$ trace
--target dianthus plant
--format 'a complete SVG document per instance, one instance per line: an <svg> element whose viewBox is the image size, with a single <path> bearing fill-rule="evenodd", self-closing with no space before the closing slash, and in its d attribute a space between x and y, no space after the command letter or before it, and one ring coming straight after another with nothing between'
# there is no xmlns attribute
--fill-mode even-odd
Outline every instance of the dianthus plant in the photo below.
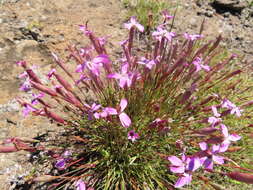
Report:
<svg viewBox="0 0 253 190"><path fill-rule="evenodd" d="M245 98L240 100L236 97L240 80L237 80L244 69L228 69L227 65L233 63L236 58L234 54L226 58L219 58L221 36L214 41L204 42L204 36L200 34L178 34L168 29L170 17L167 16L152 34L147 49L143 42L135 42L135 35L144 31L144 27L138 23L135 17L123 26L130 31L127 39L121 42L122 53L120 57L108 54L106 48L106 39L97 37L86 25L81 25L80 29L92 44L79 48L72 46L68 47L70 64L53 53L54 60L57 66L47 73L47 80L41 79L31 67L24 61L17 62L26 70L20 77L26 79L20 89L27 92L34 91L33 98L31 102L19 98L25 116L29 114L46 117L56 122L60 127L64 127L72 135L64 150L60 147L60 139L58 149L43 148L46 154L53 156L53 166L62 172L57 176L44 176L47 181L53 180L52 187L57 188L63 185L71 185L79 190L88 188L102 190L129 189L168 189L179 188L192 184L211 186L213 182L207 175L226 176L236 180L248 183L252 183L253 178L250 170L239 167L230 155L235 145L243 140L240 128L230 121L250 117L248 110L253 102ZM16 139L16 144L21 144L20 149L32 151L30 146ZM248 172L232 171L234 167ZM45 178L34 178L38 181Z"/></svg>

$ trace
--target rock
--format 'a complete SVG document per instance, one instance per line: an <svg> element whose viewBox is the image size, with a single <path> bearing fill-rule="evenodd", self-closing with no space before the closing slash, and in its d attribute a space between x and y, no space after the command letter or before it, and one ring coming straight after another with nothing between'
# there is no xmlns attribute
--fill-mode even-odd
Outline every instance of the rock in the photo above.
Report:
<svg viewBox="0 0 253 190"><path fill-rule="evenodd" d="M218 8L223 9L227 9L228 12L233 11L239 11L239 12L241 11L248 6L248 3L246 1L240 0L214 0L213 5L214 5Z"/></svg>
<svg viewBox="0 0 253 190"><path fill-rule="evenodd" d="M18 43L16 47L17 53L22 54L23 50L28 48L32 48L38 46L38 43L34 40L25 40L21 41L20 43Z"/></svg>
<svg viewBox="0 0 253 190"><path fill-rule="evenodd" d="M230 16L229 12L226 12L222 15L225 17L229 17Z"/></svg>
<svg viewBox="0 0 253 190"><path fill-rule="evenodd" d="M14 99L15 100L11 100L6 104L0 104L0 115L1 113L12 112L18 112L20 109L19 103Z"/></svg>
<svg viewBox="0 0 253 190"><path fill-rule="evenodd" d="M215 12L211 10L207 10L205 13L205 16L210 17L212 17L214 13Z"/></svg>
<svg viewBox="0 0 253 190"><path fill-rule="evenodd" d="M0 0L0 4L3 3L16 3L21 0Z"/></svg>
<svg viewBox="0 0 253 190"><path fill-rule="evenodd" d="M204 0L197 0L196 3L197 6L202 7L203 5L203 7L208 5L208 1Z"/></svg>

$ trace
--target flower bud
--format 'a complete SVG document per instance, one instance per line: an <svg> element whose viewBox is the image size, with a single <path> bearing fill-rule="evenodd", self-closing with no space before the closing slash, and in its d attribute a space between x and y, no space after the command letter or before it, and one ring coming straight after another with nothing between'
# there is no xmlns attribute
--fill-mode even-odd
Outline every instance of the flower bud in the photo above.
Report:
<svg viewBox="0 0 253 190"><path fill-rule="evenodd" d="M43 176L36 177L31 181L38 182L49 182L58 178L60 177L56 176L45 175Z"/></svg>
<svg viewBox="0 0 253 190"><path fill-rule="evenodd" d="M52 96L57 96L57 93L51 89L44 86L33 81L31 81L32 86L38 90Z"/></svg>
<svg viewBox="0 0 253 190"><path fill-rule="evenodd" d="M66 124L65 120L61 118L61 117L54 113L47 110L46 106L44 109L46 116L49 116L47 117L51 118L57 122L64 124Z"/></svg>
<svg viewBox="0 0 253 190"><path fill-rule="evenodd" d="M249 184L253 184L253 174L245 173L236 172L233 172L225 174L232 179L242 182L248 183Z"/></svg>

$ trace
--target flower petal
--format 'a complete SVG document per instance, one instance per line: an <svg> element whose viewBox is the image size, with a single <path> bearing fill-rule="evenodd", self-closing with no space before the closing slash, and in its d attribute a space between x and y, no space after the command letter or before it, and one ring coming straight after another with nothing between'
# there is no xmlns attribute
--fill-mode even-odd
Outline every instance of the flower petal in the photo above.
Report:
<svg viewBox="0 0 253 190"><path fill-rule="evenodd" d="M127 114L123 112L123 113L120 114L119 117L120 120L122 125L124 126L122 127L126 127L126 128L130 126L131 124L131 120Z"/></svg>
<svg viewBox="0 0 253 190"><path fill-rule="evenodd" d="M138 134L133 131L135 130L132 130L128 132L128 139L132 141L133 142L137 140L138 138L139 140L139 135Z"/></svg>
<svg viewBox="0 0 253 190"><path fill-rule="evenodd" d="M121 72L122 74L126 74L128 71L129 65L130 64L126 63L122 65L121 68Z"/></svg>
<svg viewBox="0 0 253 190"><path fill-rule="evenodd" d="M96 64L101 63L107 64L111 62L108 56L109 55L103 54L102 54L98 56L93 59L92 62Z"/></svg>
<svg viewBox="0 0 253 190"><path fill-rule="evenodd" d="M213 155L212 157L213 161L217 163L218 164L223 164L224 162L224 158L221 156Z"/></svg>
<svg viewBox="0 0 253 190"><path fill-rule="evenodd" d="M65 159L59 159L55 164L55 166L56 168L61 170L64 169L65 169L66 162Z"/></svg>
<svg viewBox="0 0 253 190"><path fill-rule="evenodd" d="M174 186L175 188L179 188L184 186L185 185L191 184L190 183L192 179L192 176L189 174L185 174L185 176L179 177L179 178Z"/></svg>
<svg viewBox="0 0 253 190"><path fill-rule="evenodd" d="M213 145L212 148L212 153L219 153L220 151L220 145Z"/></svg>
<svg viewBox="0 0 253 190"><path fill-rule="evenodd" d="M207 169L213 169L213 163L211 159L207 158L203 163L203 166Z"/></svg>
<svg viewBox="0 0 253 190"><path fill-rule="evenodd" d="M182 160L175 156L169 156L167 159L170 161L173 166L183 166L184 164L182 161Z"/></svg>
<svg viewBox="0 0 253 190"><path fill-rule="evenodd" d="M116 109L111 107L106 107L104 110L110 115L117 115L118 113Z"/></svg>
<svg viewBox="0 0 253 190"><path fill-rule="evenodd" d="M236 141L240 140L241 138L242 137L236 134L232 134L230 135L229 135L228 139L231 141L235 142Z"/></svg>
<svg viewBox="0 0 253 190"><path fill-rule="evenodd" d="M201 162L199 158L198 157L194 157L193 159L192 157L188 165L188 170L193 171L197 170L201 165Z"/></svg>
<svg viewBox="0 0 253 190"><path fill-rule="evenodd" d="M140 25L142 24L136 23L135 25L137 29L141 32L144 32L144 26Z"/></svg>
<svg viewBox="0 0 253 190"><path fill-rule="evenodd" d="M228 148L230 144L229 142L225 141L221 144L219 152L225 152Z"/></svg>
<svg viewBox="0 0 253 190"><path fill-rule="evenodd" d="M208 146L206 142L200 142L199 145L201 150L203 151L207 150Z"/></svg>
<svg viewBox="0 0 253 190"><path fill-rule="evenodd" d="M80 179L73 184L76 186L76 190L86 190L86 184L81 180L83 179Z"/></svg>
<svg viewBox="0 0 253 190"><path fill-rule="evenodd" d="M119 79L119 86L124 89L127 85L127 78L122 77L122 78Z"/></svg>
<svg viewBox="0 0 253 190"><path fill-rule="evenodd" d="M212 111L215 117L220 117L221 116L218 112L216 107L215 106L211 106Z"/></svg>
<svg viewBox="0 0 253 190"><path fill-rule="evenodd" d="M113 73L108 75L107 74L107 78L108 78L112 79L110 78L119 79L121 78L121 75L117 73Z"/></svg>
<svg viewBox="0 0 253 190"><path fill-rule="evenodd" d="M227 127L223 124L220 125L220 126L222 133L224 136L224 137L228 137L229 135Z"/></svg>
<svg viewBox="0 0 253 190"><path fill-rule="evenodd" d="M123 112L127 106L128 103L126 99L121 99L120 104L121 112Z"/></svg>
<svg viewBox="0 0 253 190"><path fill-rule="evenodd" d="M208 72L209 70L210 72L210 67L208 65L204 65L202 64L200 65L202 69Z"/></svg>
<svg viewBox="0 0 253 190"><path fill-rule="evenodd" d="M170 171L174 173L184 173L185 171L185 167L183 166L178 166L180 167L176 166L170 166Z"/></svg>

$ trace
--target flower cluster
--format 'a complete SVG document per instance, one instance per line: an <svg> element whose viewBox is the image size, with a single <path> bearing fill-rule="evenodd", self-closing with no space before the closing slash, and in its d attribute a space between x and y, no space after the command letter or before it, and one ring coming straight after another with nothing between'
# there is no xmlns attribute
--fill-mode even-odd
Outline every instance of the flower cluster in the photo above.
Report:
<svg viewBox="0 0 253 190"><path fill-rule="evenodd" d="M193 172L199 168L203 167L205 169L213 170L214 164L223 165L225 158L219 155L220 154L226 152L231 142L235 142L241 139L241 137L235 133L229 135L227 126L221 123L222 119L218 117L222 116L218 112L216 107L227 108L224 112L230 111L231 115L235 113L231 111L234 109L238 110L237 115L241 115L241 110L227 99L222 101L220 105L215 106L211 106L212 111L213 115L208 118L207 122L212 124L209 127L200 129L197 133L203 134L203 135L207 136L217 131L218 131L222 134L221 138L219 135L210 137L205 141L199 143L200 151L192 155L188 156L183 155L181 160L175 156L171 156L167 158L171 163L170 170L174 173L179 174L179 177L175 185L175 187L179 188L185 185L191 184L192 176ZM227 104L232 105L234 106L228 106ZM211 146L209 148L208 144Z"/></svg>
<svg viewBox="0 0 253 190"><path fill-rule="evenodd" d="M62 177L64 183L71 183L79 190L86 189L86 186L101 189L141 189L145 186L149 189L165 189L175 180L170 176L174 174L179 177L174 186L178 188L190 184L194 175L198 176L201 170L215 173L214 165L220 166L229 161L223 154L228 151L230 146L242 137L232 131L234 126L227 127L229 118L236 116L243 117L244 109L253 104L248 102L243 106L238 106L232 102L230 96L238 83L234 83L231 87L226 88L226 94L215 90L223 88L227 81L231 81L243 71L239 69L231 71L225 69L227 64L233 60L234 55L220 62L215 61L216 49L220 41L219 36L215 42L211 41L204 45L199 45L204 36L200 34L177 34L167 29L171 18L167 11L163 11L165 22L157 27L152 34L153 41L149 45L153 48L136 48L134 38L137 32L144 32L144 27L133 17L123 26L130 31L127 39L120 43L122 50L122 55L119 59L115 59L106 52L106 38L96 37L86 24L78 26L84 35L90 40L91 44L81 48L74 46L68 46L69 55L68 60L73 60L76 64L75 69L71 70L67 62L59 58L56 54L52 54L57 66L46 74L48 80L41 80L24 60L16 63L26 70L20 77L25 79L20 89L26 92L31 90L39 92L34 94L31 103L20 98L18 100L23 107L24 116L31 114L47 117L70 130L74 131L79 135L74 137L78 143L68 143L69 147L75 147L72 155L67 151L56 158L55 167L62 171L66 170L69 181ZM248 182L242 173L239 181ZM234 179L234 173L222 173ZM163 170L170 161L169 171ZM87 98L87 91L92 96Z"/></svg>

